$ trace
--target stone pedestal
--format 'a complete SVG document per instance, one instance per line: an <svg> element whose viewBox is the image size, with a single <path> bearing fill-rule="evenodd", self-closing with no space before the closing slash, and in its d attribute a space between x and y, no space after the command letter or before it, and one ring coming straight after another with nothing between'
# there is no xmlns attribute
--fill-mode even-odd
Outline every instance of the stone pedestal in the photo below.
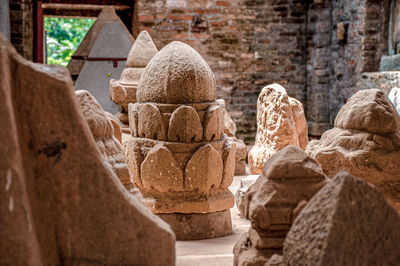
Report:
<svg viewBox="0 0 400 266"><path fill-rule="evenodd" d="M232 224L231 219L230 210L225 210L223 211L207 213L196 213L188 214L182 213L160 214L156 214L161 218L169 224L176 235L177 239L182 240L196 240L214 238L223 236L228 235L232 233Z"/></svg>
<svg viewBox="0 0 400 266"><path fill-rule="evenodd" d="M197 239L217 237L232 233L229 210L234 204L234 198L228 187L232 182L234 173L236 146L235 142L224 134L224 102L216 100L216 86L214 74L201 56L189 46L180 42L172 42L161 50L148 64L140 79L136 103L129 104L129 123L132 134L126 145L126 155L128 167L133 174L135 183L143 195L145 205L171 225L179 239Z"/></svg>

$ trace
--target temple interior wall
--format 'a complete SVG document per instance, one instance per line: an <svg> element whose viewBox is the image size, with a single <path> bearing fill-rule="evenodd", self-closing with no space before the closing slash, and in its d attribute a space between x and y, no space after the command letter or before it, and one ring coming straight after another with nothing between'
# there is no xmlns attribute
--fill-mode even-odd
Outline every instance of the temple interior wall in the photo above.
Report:
<svg viewBox="0 0 400 266"><path fill-rule="evenodd" d="M284 85L289 95L301 101L305 108L310 135L318 136L331 127L339 109L355 91L363 88L359 86L364 72L374 72L379 70L379 61L382 55L388 54L390 12L392 0L360 0L228 0L135 0L134 5L134 14L132 30L134 37L142 30L148 30L159 49L174 40L180 40L194 47L206 60L216 75L218 97L226 100L227 108L237 125L238 130L237 135L248 143L253 143L256 130L256 104L258 95L263 87L274 82ZM33 13L31 0L10 0L11 38L18 51L26 58L32 59L33 49Z"/></svg>

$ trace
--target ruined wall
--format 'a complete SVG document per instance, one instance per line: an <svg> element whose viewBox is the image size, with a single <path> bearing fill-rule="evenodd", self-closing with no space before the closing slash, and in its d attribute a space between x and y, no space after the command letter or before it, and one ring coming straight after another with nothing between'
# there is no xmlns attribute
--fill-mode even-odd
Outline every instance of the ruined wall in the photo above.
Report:
<svg viewBox="0 0 400 266"><path fill-rule="evenodd" d="M217 78L217 95L226 101L228 110L237 124L238 135L248 143L254 142L256 127L256 100L263 86L276 82L284 86L290 95L303 103L307 117L310 135L317 137L332 126L337 113L340 108L354 92L360 88L363 73L378 71L381 55L387 54L390 5L392 0L214 0L135 0L135 8L133 32L135 36L142 30L148 30L159 49L175 39L186 42L200 52L212 68ZM10 0L12 42L25 58L31 59L33 52L33 31L32 0ZM337 40L337 26L341 21L345 24L345 41Z"/></svg>
<svg viewBox="0 0 400 266"><path fill-rule="evenodd" d="M158 48L161 48L173 40L180 40L194 47L206 60L216 74L218 89L218 97L226 100L228 110L238 126L238 134L248 142L254 141L256 126L256 102L261 89L270 83L277 82L285 86L289 94L305 103L306 65L306 6L305 1L287 0L233 0L229 1L211 0L172 0L152 1L138 0L136 8L137 27L136 32L146 29L152 36Z"/></svg>
<svg viewBox="0 0 400 266"><path fill-rule="evenodd" d="M377 1L365 0L341 1L333 1L315 0L310 6L307 17L308 50L307 69L307 104L306 109L310 135L318 135L332 126L337 113L350 96L362 87L357 86L357 82L362 78L362 73L379 70L379 61L382 55L387 53L390 5L390 0ZM342 22L345 26L345 39L341 41L337 39L338 24Z"/></svg>
<svg viewBox="0 0 400 266"><path fill-rule="evenodd" d="M10 16L11 38L11 42L14 46L20 55L29 60L33 60L33 38L34 34L33 27L33 7L32 0L9 0Z"/></svg>
<svg viewBox="0 0 400 266"><path fill-rule="evenodd" d="M340 20L348 23L347 41L343 44L339 43L334 33L332 36L332 56L333 64L331 80L330 105L331 114L330 119L332 124L337 113L350 96L358 90L357 83L362 77L362 73L367 72L379 71L379 62L382 55L387 53L390 6L390 0L385 0L379 1L375 0L354 0L352 1L332 1L332 23L334 28Z"/></svg>
<svg viewBox="0 0 400 266"><path fill-rule="evenodd" d="M225 99L228 109L238 126L238 134L248 142L253 142L255 128L256 100L260 91L265 85L275 82L282 84L287 90L289 95L301 101L304 105L307 115L310 135L317 136L332 126L338 110L357 89L356 85L363 72L378 71L380 57L387 52L390 0L379 1L363 0L343 1L313 0L235 0L231 1L211 0L170 0L150 1L138 0L136 4L136 33L144 29L149 30L159 49L174 39L184 41L198 50L210 65L217 77L218 89L218 96ZM346 39L340 42L336 35L336 27L339 22L344 22Z"/></svg>

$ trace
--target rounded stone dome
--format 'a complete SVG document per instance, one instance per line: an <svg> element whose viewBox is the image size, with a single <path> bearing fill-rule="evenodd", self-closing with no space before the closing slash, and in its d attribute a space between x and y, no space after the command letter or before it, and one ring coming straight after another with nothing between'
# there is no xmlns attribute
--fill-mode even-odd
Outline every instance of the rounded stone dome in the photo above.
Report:
<svg viewBox="0 0 400 266"><path fill-rule="evenodd" d="M148 64L144 72L141 76L136 96L138 102L173 103L173 104L186 103L190 103L211 102L216 100L216 82L215 77L210 67L198 52L188 45L178 41L174 41L167 45L156 54Z"/></svg>

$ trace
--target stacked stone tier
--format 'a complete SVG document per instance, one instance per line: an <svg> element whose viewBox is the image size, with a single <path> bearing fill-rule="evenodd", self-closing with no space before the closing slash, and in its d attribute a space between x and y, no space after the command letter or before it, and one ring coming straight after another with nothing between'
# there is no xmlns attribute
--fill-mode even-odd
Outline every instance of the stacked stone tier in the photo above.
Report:
<svg viewBox="0 0 400 266"><path fill-rule="evenodd" d="M221 140L224 130L224 115L223 111L224 105L224 101L214 101L216 102L185 104L170 104L148 103L137 103L129 105L129 124L132 131L132 135L135 137L147 138L156 140L188 143L195 142L214 141Z"/></svg>
<svg viewBox="0 0 400 266"><path fill-rule="evenodd" d="M227 188L233 181L236 148L235 143L229 138L225 137L218 141L210 142L186 143L155 140L144 138L131 137L126 146L126 156L128 167L133 175L135 183L141 191L145 199L145 203L153 212L166 213L191 213L195 212L202 213L225 210L234 206L234 200L232 193Z"/></svg>

